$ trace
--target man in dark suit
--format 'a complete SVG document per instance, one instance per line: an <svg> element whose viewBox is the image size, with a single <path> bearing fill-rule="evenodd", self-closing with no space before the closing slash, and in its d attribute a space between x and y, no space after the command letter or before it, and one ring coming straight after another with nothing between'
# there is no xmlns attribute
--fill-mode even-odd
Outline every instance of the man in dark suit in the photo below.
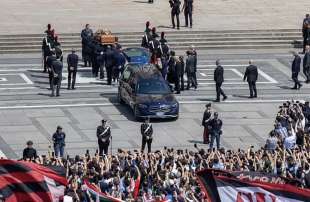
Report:
<svg viewBox="0 0 310 202"><path fill-rule="evenodd" d="M309 83L310 81L310 46L307 45L306 48L306 52L303 59L303 72L306 78L306 81L304 82Z"/></svg>
<svg viewBox="0 0 310 202"><path fill-rule="evenodd" d="M185 25L187 28L190 23L190 28L192 28L192 21L193 5L193 0L184 0L182 11L184 11L185 21Z"/></svg>
<svg viewBox="0 0 310 202"><path fill-rule="evenodd" d="M75 54L75 50L73 49L72 48L72 53L67 56L68 73L68 88L66 89L70 90L70 88L73 89L75 89L76 76L77 72L78 60L79 59L77 54ZM71 77L72 79L72 84L71 81Z"/></svg>
<svg viewBox="0 0 310 202"><path fill-rule="evenodd" d="M170 5L171 9L171 18L173 29L175 28L175 22L174 18L176 17L177 23L177 29L181 28L180 27L179 15L180 13L180 7L181 3L180 0L169 0Z"/></svg>
<svg viewBox="0 0 310 202"><path fill-rule="evenodd" d="M56 87L56 95L57 97L60 96L60 92L62 77L63 63L61 61L57 60L56 60L52 62L52 77L51 81L52 93L51 95L52 97L55 96L55 85Z"/></svg>
<svg viewBox="0 0 310 202"><path fill-rule="evenodd" d="M222 84L224 81L224 70L222 66L220 64L220 60L217 60L216 62L216 66L217 66L214 72L214 79L216 86L216 100L214 101L219 102L220 102L220 95L224 96L223 97L223 101L224 101L228 98L227 97L224 92L221 88Z"/></svg>
<svg viewBox="0 0 310 202"><path fill-rule="evenodd" d="M106 126L106 120L102 120L102 125L98 126L97 128L97 132L96 132L98 140L99 150L99 155L102 156L104 151L105 156L106 155L108 154L108 148L110 143L111 133L110 127Z"/></svg>
<svg viewBox="0 0 310 202"><path fill-rule="evenodd" d="M153 133L153 129L151 123L150 125L150 121L149 118L147 118L144 123L141 124L141 128L142 142L141 152L143 153L145 148L146 143L148 148L148 153L152 152L151 151L151 147L153 136L152 137Z"/></svg>
<svg viewBox="0 0 310 202"><path fill-rule="evenodd" d="M252 63L251 59L249 62L249 66L247 66L244 76L243 81L247 80L249 86L250 92L250 97L248 98L256 98L257 96L256 82L258 77L258 71L256 66L252 64ZM253 92L254 90L254 94L253 96Z"/></svg>
<svg viewBox="0 0 310 202"><path fill-rule="evenodd" d="M308 38L307 34L308 36L307 32L308 26L310 22L310 18L309 14L306 14L306 15L303 21L302 27L303 43L303 53L305 53L305 49L307 44L307 36Z"/></svg>
<svg viewBox="0 0 310 202"><path fill-rule="evenodd" d="M292 63L292 79L294 82L294 87L291 89L300 89L302 85L299 81L298 79L298 75L300 71L301 59L301 57L295 52L293 52L294 59Z"/></svg>
<svg viewBox="0 0 310 202"><path fill-rule="evenodd" d="M211 103L208 103L206 106L206 110L204 112L202 122L202 126L204 127L203 138L203 142L204 144L208 144L210 143L209 136L210 133L208 129L209 125L209 120L210 122L212 113L211 111Z"/></svg>

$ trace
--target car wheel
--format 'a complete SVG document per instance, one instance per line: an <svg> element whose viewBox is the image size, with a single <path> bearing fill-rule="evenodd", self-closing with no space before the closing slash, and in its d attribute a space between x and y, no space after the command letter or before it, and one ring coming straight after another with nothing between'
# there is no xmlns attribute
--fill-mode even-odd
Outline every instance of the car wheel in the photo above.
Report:
<svg viewBox="0 0 310 202"><path fill-rule="evenodd" d="M124 104L125 103L120 94L120 92L118 92L118 100L120 104Z"/></svg>

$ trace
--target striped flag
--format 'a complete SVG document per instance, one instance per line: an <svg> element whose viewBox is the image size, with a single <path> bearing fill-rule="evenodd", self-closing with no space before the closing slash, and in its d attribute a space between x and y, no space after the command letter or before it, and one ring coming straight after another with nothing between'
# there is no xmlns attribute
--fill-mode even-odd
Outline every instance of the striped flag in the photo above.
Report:
<svg viewBox="0 0 310 202"><path fill-rule="evenodd" d="M121 200L107 195L103 193L94 185L90 183L86 180L84 180L84 187L91 197L95 202L125 202Z"/></svg>
<svg viewBox="0 0 310 202"><path fill-rule="evenodd" d="M34 201L38 202L43 201L45 202L54 201L56 202L63 198L65 187L67 183L65 176L61 176L65 173L63 168L59 168L55 167L51 168L45 167L34 163L21 161L0 159L0 193L5 200L5 202L19 202Z"/></svg>
<svg viewBox="0 0 310 202"><path fill-rule="evenodd" d="M207 202L256 202L254 201L261 202L310 202L310 189L302 189L292 185L288 184L278 184L267 182L260 181L256 180L247 180L239 179L235 176L229 172L209 169L197 172L198 180L200 184L202 189L206 194L207 198Z"/></svg>

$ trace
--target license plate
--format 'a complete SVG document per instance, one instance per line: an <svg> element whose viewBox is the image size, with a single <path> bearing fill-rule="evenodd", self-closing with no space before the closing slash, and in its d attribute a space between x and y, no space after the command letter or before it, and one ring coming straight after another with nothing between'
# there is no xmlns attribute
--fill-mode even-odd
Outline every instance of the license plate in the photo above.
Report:
<svg viewBox="0 0 310 202"><path fill-rule="evenodd" d="M164 112L157 112L156 115L159 116L163 116L164 114Z"/></svg>

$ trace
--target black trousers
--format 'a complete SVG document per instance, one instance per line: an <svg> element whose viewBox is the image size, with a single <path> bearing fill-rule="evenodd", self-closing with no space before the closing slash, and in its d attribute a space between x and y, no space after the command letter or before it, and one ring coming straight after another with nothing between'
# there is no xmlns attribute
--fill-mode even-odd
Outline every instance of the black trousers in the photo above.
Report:
<svg viewBox="0 0 310 202"><path fill-rule="evenodd" d="M294 87L292 88L297 88L301 86L301 84L298 79L298 74L300 73L296 72L293 72L292 75L292 79L294 82Z"/></svg>
<svg viewBox="0 0 310 202"><path fill-rule="evenodd" d="M250 97L257 97L257 96L256 81L248 81L249 88L250 92Z"/></svg>
<svg viewBox="0 0 310 202"><path fill-rule="evenodd" d="M303 72L306 78L306 82L309 82L310 80L310 67L304 67L303 70Z"/></svg>
<svg viewBox="0 0 310 202"><path fill-rule="evenodd" d="M171 19L173 28L175 28L175 19L174 19L176 16L177 24L177 28L181 27L180 26L179 14L172 12L171 13Z"/></svg>
<svg viewBox="0 0 310 202"><path fill-rule="evenodd" d="M104 79L104 66L102 63L99 68L100 74L100 79Z"/></svg>
<svg viewBox="0 0 310 202"><path fill-rule="evenodd" d="M108 149L110 142L109 140L105 142L99 141L98 139L99 152L99 156L103 156L103 152L106 156L108 153Z"/></svg>
<svg viewBox="0 0 310 202"><path fill-rule="evenodd" d="M221 87L222 85L222 83L216 83L216 100L220 100L220 95L223 95L221 96L226 97L225 93L224 92Z"/></svg>
<svg viewBox="0 0 310 202"><path fill-rule="evenodd" d="M187 73L187 90L192 86L195 88L197 88L197 85L195 81L196 73L194 72L190 73Z"/></svg>
<svg viewBox="0 0 310 202"><path fill-rule="evenodd" d="M112 71L113 67L112 66L108 67L110 66L106 66L107 80L108 85L111 85L112 81Z"/></svg>
<svg viewBox="0 0 310 202"><path fill-rule="evenodd" d="M180 77L181 87L182 92L184 89L184 76L183 73Z"/></svg>
<svg viewBox="0 0 310 202"><path fill-rule="evenodd" d="M142 139L142 144L141 151L143 154L145 147L145 146L147 143L148 153L151 153L151 149L152 139L148 139L144 137Z"/></svg>
<svg viewBox="0 0 310 202"><path fill-rule="evenodd" d="M69 70L68 68L68 89L70 89L71 87L73 90L75 85L76 79L77 70ZM71 80L72 78L72 82L71 84Z"/></svg>
<svg viewBox="0 0 310 202"><path fill-rule="evenodd" d="M56 96L59 96L60 95L60 91L62 78L61 76L55 77L53 75L51 82L52 86L51 84L52 96L54 96L55 94L55 87L56 85Z"/></svg>
<svg viewBox="0 0 310 202"><path fill-rule="evenodd" d="M180 78L178 75L175 79L175 91L179 93L180 91Z"/></svg>
<svg viewBox="0 0 310 202"><path fill-rule="evenodd" d="M188 21L190 23L190 27L192 27L192 12L186 12L185 10L184 14L185 18L185 25L187 28L188 25Z"/></svg>

